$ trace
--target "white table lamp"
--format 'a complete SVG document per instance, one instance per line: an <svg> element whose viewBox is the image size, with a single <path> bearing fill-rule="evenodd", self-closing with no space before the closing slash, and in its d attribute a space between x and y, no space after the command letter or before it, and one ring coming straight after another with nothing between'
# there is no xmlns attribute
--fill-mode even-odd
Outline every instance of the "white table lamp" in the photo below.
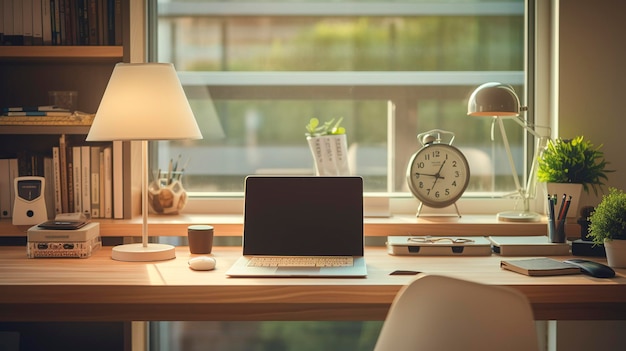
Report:
<svg viewBox="0 0 626 351"><path fill-rule="evenodd" d="M507 135L504 128L503 119L512 119L540 141L539 144L546 139L542 137L522 119L518 115L527 108L520 106L520 102L518 97L514 90L511 86L495 82L490 82L482 85L475 89L471 95L468 102L468 116L489 117L494 118L498 125L501 132L506 152L513 175L516 188L516 193L522 198L524 209L519 211L510 211L500 212L497 216L499 220L508 221L538 221L541 216L537 213L530 211L529 208L530 199L535 195L537 153L535 153L526 185L522 186L516 169Z"/></svg>
<svg viewBox="0 0 626 351"><path fill-rule="evenodd" d="M147 224L148 206L148 140L202 139L202 136L173 65L168 63L118 63L114 69L87 137L86 141L141 141L142 149L142 243L113 246L112 259L123 261L155 261L175 258L174 246L164 244L148 243L148 228Z"/></svg>

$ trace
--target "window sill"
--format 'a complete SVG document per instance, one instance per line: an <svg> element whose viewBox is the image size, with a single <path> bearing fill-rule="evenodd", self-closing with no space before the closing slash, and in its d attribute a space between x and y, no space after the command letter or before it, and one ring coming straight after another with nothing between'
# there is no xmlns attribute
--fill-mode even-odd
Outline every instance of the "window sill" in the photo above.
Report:
<svg viewBox="0 0 626 351"><path fill-rule="evenodd" d="M485 236L489 235L510 236L546 235L546 222L545 218L538 222L528 223L504 222L498 221L494 215L464 215L460 218L455 216L435 217L417 217L408 215L394 215L390 217L373 218L367 217L364 221L364 235L370 237L384 237L390 235L424 235L447 236ZM180 214L182 215L150 215L148 223L149 236L186 236L188 226L194 224L207 224L214 225L216 236L241 236L243 229L243 219L241 215L234 215ZM97 219L101 226L101 237L137 237L141 236L142 217L127 220ZM29 226L13 226L10 219L2 219L0 223L0 236L25 236ZM576 223L575 219L571 219L566 228L568 237L580 237L580 226Z"/></svg>

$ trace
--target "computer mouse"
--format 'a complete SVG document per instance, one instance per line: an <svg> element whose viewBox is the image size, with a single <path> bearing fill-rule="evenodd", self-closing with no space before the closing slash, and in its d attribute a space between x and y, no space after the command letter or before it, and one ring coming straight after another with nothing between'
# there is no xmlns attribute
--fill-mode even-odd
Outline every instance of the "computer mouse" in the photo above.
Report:
<svg viewBox="0 0 626 351"><path fill-rule="evenodd" d="M610 267L600 263L593 261L582 259L571 259L563 261L576 266L580 268L582 272L591 276L599 278L611 278L615 276L615 271Z"/></svg>
<svg viewBox="0 0 626 351"><path fill-rule="evenodd" d="M193 270L200 270L204 271L208 270L212 270L216 267L216 262L215 258L207 256L197 256L199 257L194 257L190 259L189 259L188 263L189 267Z"/></svg>

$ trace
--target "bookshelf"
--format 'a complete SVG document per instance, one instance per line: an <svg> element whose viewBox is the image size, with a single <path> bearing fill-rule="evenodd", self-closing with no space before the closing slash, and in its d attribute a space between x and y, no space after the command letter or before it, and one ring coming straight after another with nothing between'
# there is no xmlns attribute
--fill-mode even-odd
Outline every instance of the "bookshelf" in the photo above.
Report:
<svg viewBox="0 0 626 351"><path fill-rule="evenodd" d="M77 111L95 114L115 64L119 62L130 62L130 0L120 0L122 25L122 45L20 45L0 46L0 103L1 107L48 105L48 92L55 90L78 91ZM19 151L26 150L36 152L52 153L52 146L58 146L60 136L65 135L76 143L93 144L84 142L89 130L89 125L0 125L0 158L14 158ZM125 159L124 164L130 164L130 153ZM15 234L20 233L20 229L13 230L4 228ZM10 219L3 218L1 221L11 223ZM130 171L126 176L131 177Z"/></svg>

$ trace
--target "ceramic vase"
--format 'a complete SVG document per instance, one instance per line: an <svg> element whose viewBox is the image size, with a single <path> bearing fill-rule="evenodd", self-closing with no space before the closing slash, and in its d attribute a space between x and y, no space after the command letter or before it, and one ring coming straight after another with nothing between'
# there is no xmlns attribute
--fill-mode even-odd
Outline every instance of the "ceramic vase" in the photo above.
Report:
<svg viewBox="0 0 626 351"><path fill-rule="evenodd" d="M609 240L605 239L604 244L607 260L609 266L615 268L626 268L626 240Z"/></svg>
<svg viewBox="0 0 626 351"><path fill-rule="evenodd" d="M311 137L306 137L315 162L316 175L321 176L345 176L350 175L348 160L347 145L347 138L345 134L330 135Z"/></svg>
<svg viewBox="0 0 626 351"><path fill-rule="evenodd" d="M148 202L152 211L158 214L177 214L185 207L187 200L187 195L182 183L181 177L168 177L166 178L161 178L150 183L148 194Z"/></svg>

